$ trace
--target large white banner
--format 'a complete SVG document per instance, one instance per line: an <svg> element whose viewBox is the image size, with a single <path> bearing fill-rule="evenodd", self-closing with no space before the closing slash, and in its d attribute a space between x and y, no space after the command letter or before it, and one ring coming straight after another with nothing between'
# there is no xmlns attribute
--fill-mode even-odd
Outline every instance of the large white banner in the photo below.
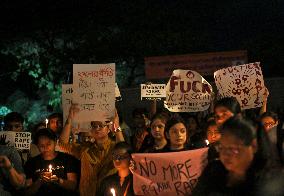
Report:
<svg viewBox="0 0 284 196"><path fill-rule="evenodd" d="M165 98L166 96L166 85L164 84L141 84L141 100L146 99L150 100L153 99L158 99Z"/></svg>
<svg viewBox="0 0 284 196"><path fill-rule="evenodd" d="M133 181L134 191L136 195L142 195L153 196L157 195L162 196L167 196L190 195L197 183L198 179L207 163L207 154L208 148L204 148L200 149L187 151L166 153L145 153L133 154L132 157L135 161L136 169L133 174Z"/></svg>
<svg viewBox="0 0 284 196"><path fill-rule="evenodd" d="M212 88L210 84L198 73L194 71L190 70L174 70L170 79L166 86L166 100L163 105L171 112L195 112L207 110L209 108L211 101Z"/></svg>
<svg viewBox="0 0 284 196"><path fill-rule="evenodd" d="M214 74L215 81L220 97L236 97L240 104L243 109L247 109L252 108L261 107L264 98L265 88L261 67L259 62L254 62L256 63L252 63L236 66L234 66L218 70Z"/></svg>
<svg viewBox="0 0 284 196"><path fill-rule="evenodd" d="M5 143L8 146L13 146L18 149L22 150L27 149L29 150L30 149L30 145L32 141L31 138L31 133L29 132L19 132L5 131L1 131L0 134L0 139L3 144Z"/></svg>
<svg viewBox="0 0 284 196"><path fill-rule="evenodd" d="M74 120L78 122L103 121L108 120L114 116L115 106L115 64L73 64L73 98L74 102L79 104L80 111Z"/></svg>

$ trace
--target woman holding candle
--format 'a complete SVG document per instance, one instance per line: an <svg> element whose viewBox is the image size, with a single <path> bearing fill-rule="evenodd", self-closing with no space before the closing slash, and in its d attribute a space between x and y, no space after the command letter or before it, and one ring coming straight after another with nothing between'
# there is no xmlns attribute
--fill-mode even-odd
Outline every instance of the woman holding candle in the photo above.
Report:
<svg viewBox="0 0 284 196"><path fill-rule="evenodd" d="M131 157L132 150L130 146L125 142L120 142L115 145L114 150L112 155L113 163L118 172L115 174L107 177L103 180L99 189L96 195L99 196L134 196L132 174L130 170L129 169Z"/></svg>
<svg viewBox="0 0 284 196"><path fill-rule="evenodd" d="M80 165L79 161L70 155L55 151L56 139L56 135L52 130L44 128L38 131L34 137L35 143L38 147L41 154L31 159L26 163L25 168L25 172L27 177L26 184L27 187L26 192L27 195L41 195L41 196L54 194L55 195L67 193L70 195L77 195L75 190L77 187L77 179L79 175L79 171Z"/></svg>

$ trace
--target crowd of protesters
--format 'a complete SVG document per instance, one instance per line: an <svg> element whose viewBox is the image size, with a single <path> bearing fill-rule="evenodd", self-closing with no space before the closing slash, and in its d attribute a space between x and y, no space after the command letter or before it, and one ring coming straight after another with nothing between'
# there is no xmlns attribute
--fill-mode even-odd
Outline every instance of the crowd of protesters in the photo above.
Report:
<svg viewBox="0 0 284 196"><path fill-rule="evenodd" d="M190 150L208 147L208 164L202 173L192 194L197 195L284 195L283 160L284 155L283 148L284 128L283 119L279 118L277 114L266 110L266 101L258 111L253 111L253 116L246 111L242 111L237 99L232 97L228 97L212 102L212 112L208 111L206 115L202 113L171 113L163 109L157 112L148 113L145 109L135 109L132 114L132 124L127 125L116 112L113 119L109 121L90 121L90 132L80 132L78 138L73 137L74 130L72 126L75 115L79 112L76 104L71 105L67 121L63 122L61 114L55 113L49 116L47 125L43 123L38 123L32 131L33 142L29 150L17 150L13 147L8 146L3 136L0 140L0 195L56 195L63 194L87 196L96 196L112 195L110 187L115 188L117 196L129 196L134 195L132 170L133 166L131 158L131 153L152 153L175 152ZM24 118L18 112L13 112L6 115L4 119L5 126L4 131L24 132Z"/></svg>

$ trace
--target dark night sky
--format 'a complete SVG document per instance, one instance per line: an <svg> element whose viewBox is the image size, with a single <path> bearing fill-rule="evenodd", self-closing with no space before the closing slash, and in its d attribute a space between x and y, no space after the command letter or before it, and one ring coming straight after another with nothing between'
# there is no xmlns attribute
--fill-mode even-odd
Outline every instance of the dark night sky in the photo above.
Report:
<svg viewBox="0 0 284 196"><path fill-rule="evenodd" d="M233 1L223 0L211 1L175 0L127 0L119 1L91 0L87 1L75 0L47 0L43 1L35 0L23 0L19 1L11 0L0 0L0 13L1 17L0 30L0 37L2 41L13 39L20 39L25 36L32 36L35 31L43 29L63 29L72 31L89 32L98 27L114 27L119 29L126 33L130 38L116 43L123 45L127 48L133 47L136 44L145 44L140 48L133 49L134 53L140 53L141 56L149 56L169 54L178 54L232 50L247 49L249 53L249 61L255 61L260 60L268 65L264 68L265 72L272 76L278 76L279 72L270 72L271 67L281 70L280 74L284 73L283 69L280 64L284 62L281 55L284 51L283 45L284 41L283 37L284 33L284 1L280 0L245 0ZM147 50L147 45L150 40L158 43L156 48ZM180 38L173 39L175 35ZM123 49L119 51L123 53Z"/></svg>

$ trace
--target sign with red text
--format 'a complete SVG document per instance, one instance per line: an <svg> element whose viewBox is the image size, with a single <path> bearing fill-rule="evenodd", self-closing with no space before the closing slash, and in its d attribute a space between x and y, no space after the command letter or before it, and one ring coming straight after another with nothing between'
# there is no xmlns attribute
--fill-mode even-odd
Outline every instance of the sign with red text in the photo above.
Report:
<svg viewBox="0 0 284 196"><path fill-rule="evenodd" d="M141 100L146 99L150 100L154 99L158 99L165 98L166 96L166 85L164 84L141 84Z"/></svg>
<svg viewBox="0 0 284 196"><path fill-rule="evenodd" d="M238 65L247 63L247 50L242 50L238 51L215 52L195 54L173 55L167 56L163 56L145 57L145 75L148 80L154 79L158 79L169 78L172 72L177 69L194 70L203 75L213 75L214 71L223 68L234 65Z"/></svg>
<svg viewBox="0 0 284 196"><path fill-rule="evenodd" d="M195 112L207 110L209 108L211 101L212 86L198 73L194 71L190 70L174 70L170 79L166 86L166 99L164 103L165 108L172 112Z"/></svg>
<svg viewBox="0 0 284 196"><path fill-rule="evenodd" d="M226 68L219 70L214 73L215 82L217 87L219 96L222 97L236 97L240 104L242 109L247 109L252 108L261 107L264 99L265 87L261 68L259 62L255 62L257 63L252 63L236 66Z"/></svg>
<svg viewBox="0 0 284 196"><path fill-rule="evenodd" d="M201 149L186 151L166 153L150 153L132 154L132 157L135 162L136 168L133 174L133 181L134 191L136 195L142 195L153 196L157 195L161 196L184 195L190 195L197 183L198 179L207 163L207 154L208 148L203 148Z"/></svg>
<svg viewBox="0 0 284 196"><path fill-rule="evenodd" d="M75 121L79 122L102 121L109 120L114 116L115 106L115 64L73 64L73 102L79 104L80 112L75 117Z"/></svg>
<svg viewBox="0 0 284 196"><path fill-rule="evenodd" d="M31 133L29 132L17 132L7 131L3 131L1 132L0 133L0 137L2 142L6 144L8 146L12 146L18 149L22 150L26 149L28 150L30 149L30 145L32 141L31 138Z"/></svg>

